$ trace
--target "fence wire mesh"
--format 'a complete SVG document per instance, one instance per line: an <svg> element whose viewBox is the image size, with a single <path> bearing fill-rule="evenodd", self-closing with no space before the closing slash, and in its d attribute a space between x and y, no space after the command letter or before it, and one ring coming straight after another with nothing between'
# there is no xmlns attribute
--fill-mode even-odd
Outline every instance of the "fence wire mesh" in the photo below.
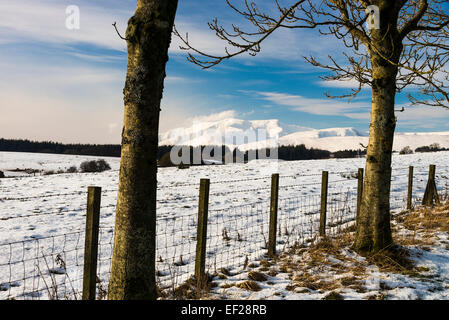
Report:
<svg viewBox="0 0 449 320"><path fill-rule="evenodd" d="M84 232L73 232L65 234L46 237L40 237L23 241L8 243L0 245L2 263L0 263L0 299L78 299L80 291L80 282L82 282L82 272L84 249Z"/></svg>
<svg viewBox="0 0 449 320"><path fill-rule="evenodd" d="M264 202L255 203L237 206L226 209L214 210L210 211L209 216L207 242L207 250L206 269L211 273L224 269L231 270L245 269L249 261L255 260L263 254L267 245L267 240L266 236L268 227L269 210Z"/></svg>
<svg viewBox="0 0 449 320"><path fill-rule="evenodd" d="M29 226L30 234L36 224L51 224L56 220L46 220L52 216L57 217L59 224L67 223L67 228L74 231L46 236L53 233L50 225L44 236L34 233L25 240L0 242L0 299L81 299L84 256L84 233L86 192L75 191L26 197L10 197L0 199L0 205L4 206L0 213L0 223L10 223L15 220ZM270 214L270 177L214 181L211 186L209 215L208 219L206 271L212 273L225 269L236 271L247 268L250 262L266 257ZM156 281L161 290L173 290L194 274L196 251L198 196L198 184L186 183L167 186L171 191L169 195L158 200L156 263ZM319 233L321 197L321 174L280 176L276 250L280 252L296 245L304 245L315 240ZM330 172L328 193L326 235L336 235L355 223L357 207L357 171ZM97 273L97 299L106 298L111 269L114 235L115 197L107 197L101 208L101 224L99 233ZM392 169L390 208L396 212L407 208L408 167ZM420 206L428 179L428 166L414 167L412 205ZM441 197L447 199L449 190L448 167L439 166L436 175L437 188ZM57 207L51 210L45 205L48 198L62 198ZM103 195L112 194L118 190L104 190Z"/></svg>
<svg viewBox="0 0 449 320"><path fill-rule="evenodd" d="M161 290L173 290L179 285L188 279L193 273L195 260L196 244L196 232L197 218L195 214L184 214L186 215L168 217L157 220L156 273L157 282Z"/></svg>

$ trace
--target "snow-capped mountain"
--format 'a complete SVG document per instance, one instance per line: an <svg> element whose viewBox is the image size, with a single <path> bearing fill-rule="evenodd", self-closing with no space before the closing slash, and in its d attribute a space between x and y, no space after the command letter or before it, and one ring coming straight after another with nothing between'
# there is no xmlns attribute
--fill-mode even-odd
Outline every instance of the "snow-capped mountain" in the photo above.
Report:
<svg viewBox="0 0 449 320"><path fill-rule="evenodd" d="M250 144L259 141L263 141L276 140L284 130L279 124L277 119L265 120L243 120L231 118L208 121L194 121L193 126L171 130L159 136L159 145L190 145L194 146L203 145L220 145L225 144L231 147L240 146L246 144Z"/></svg>
<svg viewBox="0 0 449 320"><path fill-rule="evenodd" d="M348 149L363 149L363 146L367 146L369 138L368 133L359 131L352 128L331 128L333 129L314 130L303 132L299 132L287 135L279 138L279 145L292 145L303 144L307 147L328 150L332 152ZM394 138L393 147L393 151L399 151L408 145L413 150L422 146L428 146L434 143L438 143L442 147L449 147L449 132L427 132L423 133L396 133Z"/></svg>
<svg viewBox="0 0 449 320"><path fill-rule="evenodd" d="M302 132L298 132L280 137L279 142L280 145L294 145L303 144L308 148L316 148L326 150L333 152L348 149L364 149L360 144L366 145L368 142L368 134L365 132L361 132L353 128L328 128L330 129L313 130Z"/></svg>
<svg viewBox="0 0 449 320"><path fill-rule="evenodd" d="M368 144L368 133L352 128L311 129L304 127L280 124L277 119L263 120L244 120L233 118L227 118L195 122L190 127L174 129L160 135L160 145L220 145L225 144L232 148L237 147L242 151L269 147L280 145L296 145L303 144L307 147L328 150L332 152L348 149L361 149ZM449 147L449 132L428 132L424 133L396 133L393 147L394 151L399 151L407 145L412 149L437 143L442 147Z"/></svg>

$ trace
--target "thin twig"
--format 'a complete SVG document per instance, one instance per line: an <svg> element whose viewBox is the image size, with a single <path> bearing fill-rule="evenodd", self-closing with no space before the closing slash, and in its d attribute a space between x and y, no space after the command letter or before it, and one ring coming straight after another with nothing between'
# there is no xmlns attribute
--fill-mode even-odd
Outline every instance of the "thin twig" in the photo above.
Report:
<svg viewBox="0 0 449 320"><path fill-rule="evenodd" d="M118 30L117 25L117 23L115 22L111 25L113 25L119 37L124 40L128 41L129 39L122 36Z"/></svg>

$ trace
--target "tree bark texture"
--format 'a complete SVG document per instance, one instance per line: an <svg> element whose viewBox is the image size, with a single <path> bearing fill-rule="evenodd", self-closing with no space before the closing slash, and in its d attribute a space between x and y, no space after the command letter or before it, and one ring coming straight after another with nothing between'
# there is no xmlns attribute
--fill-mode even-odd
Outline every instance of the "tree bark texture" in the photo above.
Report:
<svg viewBox="0 0 449 320"><path fill-rule="evenodd" d="M138 0L135 15L129 20L126 35L128 51L128 63L126 81L124 92L124 125L122 135L122 147L114 242L111 276L109 287L108 298L113 300L134 299L157 299L157 293L155 279L156 223L157 158L160 105L162 97L168 53L178 0Z"/></svg>
<svg viewBox="0 0 449 320"><path fill-rule="evenodd" d="M380 10L381 26L380 30L371 30L372 45L369 49L371 57L372 73L372 96L371 119L369 134L369 143L367 149L365 175L362 200L357 220L356 238L354 244L355 249L364 252L375 252L391 246L393 242L390 225L390 201L391 167L392 150L396 120L394 112L396 89L396 80L398 72L398 64L403 47L397 29L397 14L394 9L394 1L378 1Z"/></svg>

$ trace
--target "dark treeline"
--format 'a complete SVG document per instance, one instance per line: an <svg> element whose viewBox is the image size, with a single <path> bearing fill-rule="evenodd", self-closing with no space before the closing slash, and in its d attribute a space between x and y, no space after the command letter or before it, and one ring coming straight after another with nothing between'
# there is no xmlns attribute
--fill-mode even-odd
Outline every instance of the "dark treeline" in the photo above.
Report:
<svg viewBox="0 0 449 320"><path fill-rule="evenodd" d="M288 161L293 160L302 160L323 159L327 159L331 157L331 152L325 150L310 148L311 149L306 148L304 144L293 146L292 145L286 146L280 146L278 149L278 159Z"/></svg>
<svg viewBox="0 0 449 320"><path fill-rule="evenodd" d="M432 152L445 151L449 150L449 149L442 147L440 147L440 145L436 143L435 143L428 146L422 146L415 149L415 152L419 153Z"/></svg>
<svg viewBox="0 0 449 320"><path fill-rule="evenodd" d="M41 153L66 154L75 155L105 156L112 157L120 157L121 145L102 145L80 144L64 144L50 141L38 142L27 140L20 140L0 139L0 151L20 152Z"/></svg>
<svg viewBox="0 0 449 320"><path fill-rule="evenodd" d="M120 157L121 149L120 145L77 144L64 144L50 141L38 142L27 140L5 139L0 139L0 151L19 152L44 153L99 156L112 157ZM366 154L366 151L356 150L345 150L332 153L326 150L305 147L305 144L297 145L281 146L277 148L278 159L287 161L338 158L351 158L360 156ZM221 146L221 155L215 156L213 152L213 146L208 146L211 151L201 162L202 164L211 162L203 161L212 159L224 163L225 157L231 153L234 161L238 158L242 159L246 162L251 154L257 154L258 158L270 157L269 149L253 150L243 152L237 149L232 150L225 146ZM170 152L173 146L161 145L158 149L158 159L161 166L169 166L173 165L170 160ZM199 153L202 154L206 146L190 147L189 164L195 163L194 155ZM178 156L183 156L180 152Z"/></svg>
<svg viewBox="0 0 449 320"><path fill-rule="evenodd" d="M332 152L325 150L312 148L308 148L303 144L299 145L295 145L281 146L277 148L278 156L277 154L278 159L287 161L302 160L331 159L329 158L353 158L360 157L366 154L366 150L347 150ZM270 155L269 149L263 149L261 150L257 150L257 154L262 154L262 158L266 153L266 157ZM245 153L245 159L247 159L247 153Z"/></svg>
<svg viewBox="0 0 449 320"><path fill-rule="evenodd" d="M277 159L288 161L297 160L327 159L331 158L332 153L326 150L311 148L309 149L303 144L300 145L296 145L280 146L272 150L268 149L252 150L245 152L244 155L245 160L247 160L249 154L257 154L257 158L263 158L270 157L272 152L277 152Z"/></svg>
<svg viewBox="0 0 449 320"><path fill-rule="evenodd" d="M332 153L332 157L335 158L355 158L357 157L366 155L366 149L362 150L358 149L360 150L345 150L334 152Z"/></svg>
<svg viewBox="0 0 449 320"><path fill-rule="evenodd" d="M229 147L222 145L224 146L198 146L194 147L190 146L177 146L178 150L178 156L182 165L194 165L209 164L208 160L214 160L220 163L225 163L225 157L230 155L231 151ZM171 151L174 146L165 146L159 146L158 153L159 166L164 167L168 167L176 165L172 163L171 155ZM215 154L214 150L221 148L221 154ZM183 150L188 150L188 154L183 154ZM234 160L236 155L236 150L234 150L233 154ZM206 147L208 150L204 151Z"/></svg>
<svg viewBox="0 0 449 320"><path fill-rule="evenodd" d="M221 154L216 156L211 151L210 153L206 152L205 156L195 162L195 155L202 154L206 146L191 147L181 146L179 147L178 156L181 163L185 165L190 164L211 164L211 159L224 164L226 157L230 157L230 153L232 153L232 158L235 163L237 159L243 160L246 163L250 157L259 159L268 158L271 156L270 152L277 152L277 156L275 158L286 161L322 159L339 158L353 158L362 156L366 154L366 150L345 150L332 153L330 151L312 148L308 148L304 144L298 145L281 146L272 150L268 149L252 150L242 152L237 148L232 151L226 146L221 146ZM170 153L173 146L160 146L158 158L159 159L159 165L165 167L173 165ZM182 149L187 150L189 154L183 156ZM213 146L208 146L208 148L213 148Z"/></svg>

